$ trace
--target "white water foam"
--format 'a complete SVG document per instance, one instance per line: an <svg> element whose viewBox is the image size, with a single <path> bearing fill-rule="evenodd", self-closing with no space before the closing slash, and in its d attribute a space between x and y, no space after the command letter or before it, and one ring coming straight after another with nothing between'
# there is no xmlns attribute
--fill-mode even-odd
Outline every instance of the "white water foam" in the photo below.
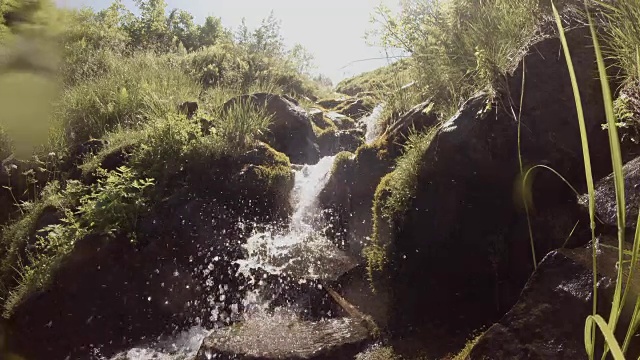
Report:
<svg viewBox="0 0 640 360"><path fill-rule="evenodd" d="M300 279L320 279L335 278L354 266L354 261L341 251L322 234L323 219L318 207L318 197L329 179L335 156L323 157L316 165L306 165L299 170L295 172L295 181L291 199L293 210L288 230L284 232L269 231L256 234L249 238L245 247L248 255L246 259L238 261L241 272L248 274L251 269L260 268L272 274L283 274Z"/></svg>
<svg viewBox="0 0 640 360"><path fill-rule="evenodd" d="M378 125L381 116L384 109L384 105L379 103L373 110L371 114L360 120L365 123L366 127L365 140L367 144L372 143L380 134L380 128Z"/></svg>

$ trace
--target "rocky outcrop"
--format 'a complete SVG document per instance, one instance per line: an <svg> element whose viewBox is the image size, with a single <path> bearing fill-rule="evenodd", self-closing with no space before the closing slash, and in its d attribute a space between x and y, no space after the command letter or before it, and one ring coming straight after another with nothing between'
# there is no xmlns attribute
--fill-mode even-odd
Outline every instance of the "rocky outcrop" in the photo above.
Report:
<svg viewBox="0 0 640 360"><path fill-rule="evenodd" d="M287 155L292 163L297 164L313 164L317 163L320 157L318 148L316 143L317 139L312 127L312 122L305 110L286 98L278 95L263 93L255 93L257 94L245 95L229 100L223 107L228 108L233 104L237 102L245 102L261 107L265 107L267 113L273 116L272 121L269 127L269 131L264 140L268 143L275 149Z"/></svg>
<svg viewBox="0 0 640 360"><path fill-rule="evenodd" d="M565 249L553 251L546 256L527 283L517 303L500 321L489 328L480 338L468 357L469 360L498 359L586 359L583 328L587 317L592 314L593 290L592 249L588 247L571 250ZM609 248L601 248L598 252L598 306L598 313L606 318L610 309L615 283L616 274L617 250ZM621 318L620 328L625 328L629 321L634 300L627 303L627 311ZM636 276L632 283L632 292L629 299L636 299L640 285L640 277ZM632 343L631 353L626 354L631 358L637 358L637 344ZM602 352L599 344L597 351ZM604 343L599 339L598 344Z"/></svg>
<svg viewBox="0 0 640 360"><path fill-rule="evenodd" d="M363 349L370 337L367 328L357 320L349 318L330 319L314 322L302 321L290 315L274 314L275 315L259 314L253 316L238 326L216 331L205 339L195 360L222 359L238 359L247 360L252 359L309 360L350 359Z"/></svg>
<svg viewBox="0 0 640 360"><path fill-rule="evenodd" d="M238 265L233 262L244 256L240 246L256 224L269 223L286 217L290 210L288 197L294 182L287 160L264 144L234 160L213 159L207 163L211 166L197 173L183 174L183 182L137 222L135 243L125 234L117 234L115 238L99 235L90 235L76 242L72 251L53 272L51 283L40 291L30 294L14 307L10 317L10 349L30 359L86 358L97 351L107 357L125 348L159 336L172 334L198 322L210 327L235 321L234 314L242 310L242 300L246 284L244 278L236 274ZM52 221L42 218L39 224Z"/></svg>
<svg viewBox="0 0 640 360"><path fill-rule="evenodd" d="M362 145L364 144L364 133L361 129L341 130L336 130L332 128L322 132L318 137L318 143L321 156L331 156L343 151L353 152Z"/></svg>
<svg viewBox="0 0 640 360"><path fill-rule="evenodd" d="M626 227L630 229L635 229L637 224L638 216L638 208L640 204L640 156L624 165L623 169L626 212ZM616 195L613 174L610 174L597 183L595 189L595 199L596 213L599 219L607 225L617 229L617 214ZM588 200L586 196L583 196L580 201L587 206Z"/></svg>
<svg viewBox="0 0 640 360"><path fill-rule="evenodd" d="M332 111L325 114L326 117L333 122L336 127L341 130L346 130L351 129L355 127L355 121L349 117L334 111Z"/></svg>
<svg viewBox="0 0 640 360"><path fill-rule="evenodd" d="M368 103L363 99L356 99L352 101L346 101L339 105L340 106L335 107L335 111L350 118L355 119L360 119L360 118L368 115L372 112L373 108L370 103Z"/></svg>
<svg viewBox="0 0 640 360"><path fill-rule="evenodd" d="M526 219L518 197L511 191L519 187L516 109L509 104L519 104L522 65L507 80L509 91L501 92L493 105L486 97L479 95L470 100L437 132L424 152L415 163L417 173L414 192L404 197L406 213L389 213L385 204L393 190L393 177L378 192L380 198L376 199L382 212L374 238L378 246L386 250L386 276L390 276L395 312L391 314L391 327L401 332L441 319L454 331L471 331L498 318L513 305L533 269ZM579 189L584 189L584 173L578 123L576 119L571 84L564 59L558 57L560 40L553 38L534 44L524 61L527 71L522 112L522 153L525 166L543 163L557 170ZM537 261L550 250L561 246L583 213L570 190L558 179L540 172L535 176L532 186L533 207L531 212ZM594 175L601 178L610 172L607 134L601 130L604 113L599 81L592 76L596 67L588 29L580 28L567 32L585 108L587 130L589 134ZM580 239L582 230L579 226L573 238Z"/></svg>

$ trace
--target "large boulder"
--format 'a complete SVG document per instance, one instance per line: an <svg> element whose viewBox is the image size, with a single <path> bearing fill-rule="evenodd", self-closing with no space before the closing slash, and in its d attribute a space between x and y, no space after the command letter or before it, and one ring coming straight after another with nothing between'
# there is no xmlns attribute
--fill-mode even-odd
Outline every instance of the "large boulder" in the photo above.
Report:
<svg viewBox="0 0 640 360"><path fill-rule="evenodd" d="M216 331L205 339L195 360L222 359L234 359L245 360L256 359L267 360L271 359L288 360L311 360L350 359L363 349L370 337L368 329L358 320L350 318L327 319L313 322L300 320L291 314L258 314L252 316L237 326Z"/></svg>
<svg viewBox="0 0 640 360"><path fill-rule="evenodd" d="M238 274L236 261L244 256L241 245L258 224L282 221L290 212L288 197L293 185L293 177L287 160L264 144L235 159L202 159L211 166L198 173L182 174L183 182L165 199L154 204L149 212L137 221L136 241L132 242L127 234L117 234L115 238L99 235L90 235L76 242L71 252L53 272L51 281L45 288L28 294L12 309L9 320L10 330L10 349L29 359L88 358L97 352L106 357L142 342L183 330L197 323L210 327L225 325L237 320L238 312L242 310L242 297L247 289L244 277ZM57 220L43 218L39 225Z"/></svg>
<svg viewBox="0 0 640 360"><path fill-rule="evenodd" d="M562 249L549 253L543 260L524 288L518 301L513 307L500 321L489 328L480 338L469 355L468 360L499 359L587 359L584 344L584 329L585 320L593 311L593 290L592 251L591 247L572 249ZM617 250L603 247L598 252L598 313L606 318L610 310L616 276ZM640 289L640 276L635 276L632 285L632 289L627 306L627 311L623 313L619 327L625 330L630 318L630 312ZM630 359L638 356L636 343L628 354ZM601 351L602 340L598 339L597 351Z"/></svg>
<svg viewBox="0 0 640 360"><path fill-rule="evenodd" d="M318 143L321 156L331 156L343 151L353 152L362 145L364 144L364 133L361 129L341 130L337 130L333 127L322 132L318 137Z"/></svg>
<svg viewBox="0 0 640 360"><path fill-rule="evenodd" d="M226 109L235 103L240 102L252 104L259 107L264 107L269 115L273 115L272 122L269 127L269 132L265 137L265 141L267 142L277 150L287 155L293 164L314 164L318 162L320 157L318 147L316 143L317 139L313 129L311 120L305 110L290 100L283 96L265 93L255 93L257 94L244 95L234 98L225 103L223 107Z"/></svg>
<svg viewBox="0 0 640 360"><path fill-rule="evenodd" d="M474 330L497 319L513 305L533 269L533 263L525 215L520 196L514 196L513 189L520 189L518 150L518 111L508 104L519 104L523 64L527 64L522 113L522 153L524 166L543 163L555 169L579 189L584 189L584 171L579 131L570 79L564 58L559 57L561 46L558 38L549 38L534 44L517 70L505 80L509 87L492 100L481 94L469 100L434 136L429 144L415 153L413 180L405 187L395 186L402 180L393 176L406 176L408 166L386 178L377 190L375 229L371 249L384 252L370 252L374 267L384 264L383 274L391 278L393 310L390 323L395 331L417 329L440 320L454 332ZM577 221L585 217L573 194L560 179L541 172L533 178L531 216L537 262L550 250L563 245ZM566 32L581 90L592 155L592 167L598 179L610 172L608 140L600 125L605 117L599 80L593 77L596 65L588 29L583 27ZM579 226L573 238L581 239L583 228Z"/></svg>

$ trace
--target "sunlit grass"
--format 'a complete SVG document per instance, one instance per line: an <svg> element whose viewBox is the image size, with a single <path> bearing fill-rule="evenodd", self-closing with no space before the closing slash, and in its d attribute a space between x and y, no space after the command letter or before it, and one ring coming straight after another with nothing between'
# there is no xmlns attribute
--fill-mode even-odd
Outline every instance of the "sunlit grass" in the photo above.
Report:
<svg viewBox="0 0 640 360"><path fill-rule="evenodd" d="M592 252L593 288L594 297L593 304L593 314L588 317L585 324L585 348L589 358L593 359L595 355L596 343L596 326L604 336L605 342L603 357L610 351L614 359L624 359L624 352L627 350L631 335L635 332L637 313L640 306L640 296L636 301L636 306L622 349L615 335L617 324L629 292L630 282L633 277L638 257L640 238L640 230L635 233L630 269L625 280L624 275L625 212L625 205L623 168L619 136L617 130L613 99L609 85L607 71L597 33L593 20L588 8L588 4L585 2L597 63L605 109L614 177L616 200L618 237L618 261L616 283L608 323L597 312L597 244L594 237L595 201L593 186L593 180L590 169L589 151L581 100L569 49L560 17L557 9L553 6L557 26L559 30L567 64L570 73L580 128L588 189L589 209L592 233ZM623 293L623 282L627 282ZM637 224L640 225L640 216Z"/></svg>

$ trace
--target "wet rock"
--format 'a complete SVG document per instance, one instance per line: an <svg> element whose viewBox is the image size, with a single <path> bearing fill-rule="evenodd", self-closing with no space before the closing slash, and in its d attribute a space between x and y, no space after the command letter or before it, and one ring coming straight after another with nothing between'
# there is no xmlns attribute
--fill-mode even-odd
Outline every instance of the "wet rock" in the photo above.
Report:
<svg viewBox="0 0 640 360"><path fill-rule="evenodd" d="M332 121L338 129L342 130L346 130L351 129L355 127L355 121L349 117L334 111L326 113L326 117Z"/></svg>
<svg viewBox="0 0 640 360"><path fill-rule="evenodd" d="M195 360L222 359L296 359L350 359L363 349L370 337L367 328L360 322L351 318L330 319L313 322L302 321L289 314L266 314L256 314L237 326L215 331L205 339Z"/></svg>
<svg viewBox="0 0 640 360"><path fill-rule="evenodd" d="M329 156L334 155L342 151L347 151L352 152L364 144L364 135L363 131L359 129L341 130L329 129L320 134L318 138L318 143L321 156Z"/></svg>
<svg viewBox="0 0 640 360"><path fill-rule="evenodd" d="M630 229L635 229L637 224L638 216L638 207L640 203L640 156L624 165L623 169L626 212L626 222L625 226ZM597 183L595 189L595 199L596 213L600 220L612 228L617 229L617 214L615 186L612 173ZM588 199L586 195L581 198L581 202L588 207Z"/></svg>
<svg viewBox="0 0 640 360"><path fill-rule="evenodd" d="M394 165L394 159L387 150L387 144L383 142L377 142L373 144L362 145L355 154L343 153L339 154L334 164L334 170L319 198L320 205L326 212L327 223L331 224L328 235L338 244L346 249L352 254L359 257L363 256L361 250L372 232L372 207L375 190L383 176L390 172Z"/></svg>
<svg viewBox="0 0 640 360"><path fill-rule="evenodd" d="M243 308L242 301L246 288L245 277L237 275L238 265L234 262L243 257L242 242L258 225L278 221L288 214L288 197L292 184L288 162L265 144L242 156L243 163L227 163L220 159L210 162L211 168L196 174L187 174L187 187L183 183L168 196L154 205L149 213L137 220L137 237L134 242L125 234L117 234L115 238L99 235L90 235L76 242L74 248L52 275L51 285L25 298L14 308L9 320L12 329L11 349L29 359L87 358L97 351L107 357L122 350L151 339L181 331L197 323L210 327L225 325L235 322ZM272 175L281 170L284 176ZM44 344L33 348L34 343Z"/></svg>
<svg viewBox="0 0 640 360"><path fill-rule="evenodd" d="M379 245L386 248L387 269L382 276L390 276L394 308L390 322L395 331L419 330L424 324L442 319L452 332L472 331L497 319L514 304L533 269L526 220L519 195L514 197L513 190L520 186L517 144L517 123L508 104L518 104L520 95L503 92L494 104L481 94L470 99L455 116L442 125L416 164L418 168L415 188L407 198L406 211L380 216L376 236ZM522 113L522 153L525 166L543 163L557 170L581 190L585 188L581 146L574 104L566 99L572 99L572 88L565 62L558 55L560 41L554 37L534 44L525 60L527 72ZM533 206L531 212L537 260L552 249L562 246L575 224L584 216L572 192L556 177L540 171L534 177L532 187ZM586 124L593 156L592 165L596 177L603 177L611 171L607 134L600 129L604 113L599 81L592 76L596 67L588 28L577 28L566 33L574 60L585 107ZM522 67L506 79L510 89L520 89ZM378 205L383 209L391 190L391 186L379 189ZM588 238L581 235L589 221L581 221L573 237L582 241Z"/></svg>
<svg viewBox="0 0 640 360"><path fill-rule="evenodd" d="M508 313L496 324L490 327L481 337L469 355L468 360L483 359L587 359L584 347L584 330L585 319L592 314L593 288L593 276L591 262L592 248L579 248L572 250L564 249L553 251L546 256L527 283L518 301ZM602 248L598 257L599 266L598 297L598 313L606 318L610 308L615 284L617 255L616 249ZM623 314L619 327L625 330L630 318L634 300L629 302L627 312ZM633 282L631 299L635 299L640 287L640 277L636 276ZM637 344L633 344L629 358L636 358ZM603 344L602 339L598 339L598 344ZM601 345L596 348L601 352Z"/></svg>
<svg viewBox="0 0 640 360"><path fill-rule="evenodd" d="M278 95L263 93L255 93L257 94L244 95L230 100L224 104L224 108L229 108L234 102L248 102L258 106L262 106L266 107L266 111L273 116L272 122L269 128L269 134L265 137L266 142L289 157L292 163L305 164L313 164L317 163L320 157L318 148L316 144L316 136L313 130L311 121L306 112L300 107L286 98Z"/></svg>

